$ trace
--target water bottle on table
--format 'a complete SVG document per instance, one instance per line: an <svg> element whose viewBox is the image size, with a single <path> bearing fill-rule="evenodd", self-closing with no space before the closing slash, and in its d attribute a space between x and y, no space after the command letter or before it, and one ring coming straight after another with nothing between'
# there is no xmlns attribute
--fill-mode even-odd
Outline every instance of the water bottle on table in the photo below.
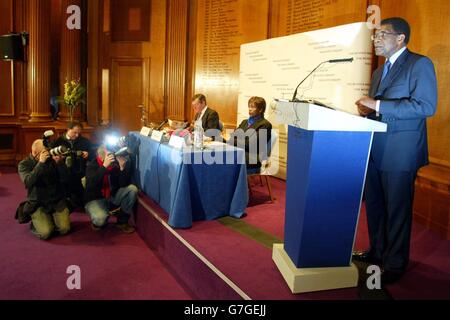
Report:
<svg viewBox="0 0 450 320"><path fill-rule="evenodd" d="M204 131L201 125L197 124L196 124L194 128L194 147L199 149L203 149L203 137Z"/></svg>

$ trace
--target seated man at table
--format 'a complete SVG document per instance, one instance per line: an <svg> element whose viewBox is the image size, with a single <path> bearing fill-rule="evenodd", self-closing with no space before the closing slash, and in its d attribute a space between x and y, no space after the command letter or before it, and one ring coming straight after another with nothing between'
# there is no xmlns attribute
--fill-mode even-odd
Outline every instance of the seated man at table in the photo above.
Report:
<svg viewBox="0 0 450 320"><path fill-rule="evenodd" d="M192 99L192 104L193 108L196 113L194 117L194 121L193 128L197 125L201 126L204 131L204 135L213 139L214 140L220 136L221 127L218 113L214 110L207 106L206 97L202 94L196 94Z"/></svg>
<svg viewBox="0 0 450 320"><path fill-rule="evenodd" d="M135 231L134 227L130 226L128 222L130 216L137 198L138 188L131 183L131 166L127 156L115 156L114 153L108 151L106 145L101 145L97 151L97 157L88 164L86 171L86 188L85 197L86 203L85 208L87 213L90 215L93 229L97 230L106 225L108 219L112 208L119 209L114 211L117 217L117 227L122 231L126 233L131 233Z"/></svg>
<svg viewBox="0 0 450 320"><path fill-rule="evenodd" d="M271 138L271 134L272 126L270 122L264 118L264 114L266 107L266 101L261 97L254 96L250 98L248 102L249 118L242 121L238 128L231 134L229 143L233 144L238 147L245 149L246 155L246 162L247 168L261 168L261 162L267 155L267 145Z"/></svg>

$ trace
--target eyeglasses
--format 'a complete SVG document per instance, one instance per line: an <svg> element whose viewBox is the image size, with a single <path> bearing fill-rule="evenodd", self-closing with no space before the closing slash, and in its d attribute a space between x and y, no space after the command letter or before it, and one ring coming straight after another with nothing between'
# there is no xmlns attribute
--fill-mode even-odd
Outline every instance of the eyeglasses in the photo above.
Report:
<svg viewBox="0 0 450 320"><path fill-rule="evenodd" d="M375 34L371 36L371 40L374 41L378 39L380 39L384 40L386 37L386 35L399 35L399 33L389 32L382 31L380 32Z"/></svg>

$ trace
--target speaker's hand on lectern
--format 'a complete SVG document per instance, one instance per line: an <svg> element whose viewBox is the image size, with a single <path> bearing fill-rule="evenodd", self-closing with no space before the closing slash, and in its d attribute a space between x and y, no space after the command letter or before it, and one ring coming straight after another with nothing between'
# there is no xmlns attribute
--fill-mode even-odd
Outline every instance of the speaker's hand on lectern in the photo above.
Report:
<svg viewBox="0 0 450 320"><path fill-rule="evenodd" d="M376 100L373 99L369 97L363 97L357 101L356 102L355 104L357 105L358 109L360 115L365 117L366 116L376 111Z"/></svg>

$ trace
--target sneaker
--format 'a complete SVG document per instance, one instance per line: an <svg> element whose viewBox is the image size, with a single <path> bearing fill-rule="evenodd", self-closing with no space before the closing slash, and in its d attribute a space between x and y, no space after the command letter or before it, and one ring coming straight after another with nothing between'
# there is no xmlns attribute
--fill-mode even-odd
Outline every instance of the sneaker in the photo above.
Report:
<svg viewBox="0 0 450 320"><path fill-rule="evenodd" d="M127 223L117 223L116 225L122 232L130 234L134 232L135 232L135 228Z"/></svg>

